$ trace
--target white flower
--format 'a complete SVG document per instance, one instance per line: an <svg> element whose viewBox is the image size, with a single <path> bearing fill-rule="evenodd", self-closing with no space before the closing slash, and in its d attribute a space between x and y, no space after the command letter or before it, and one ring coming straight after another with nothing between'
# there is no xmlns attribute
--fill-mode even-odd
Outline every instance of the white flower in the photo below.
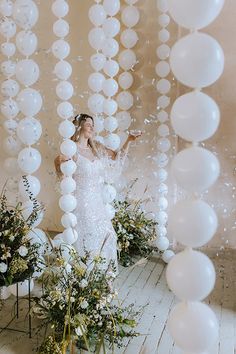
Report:
<svg viewBox="0 0 236 354"><path fill-rule="evenodd" d="M77 327L75 330L75 332L78 336L82 336L83 334L81 327ZM83 330L84 332L84 329Z"/></svg>
<svg viewBox="0 0 236 354"><path fill-rule="evenodd" d="M86 309L88 306L89 305L87 301L85 300L83 300L83 301L80 305L82 309Z"/></svg>
<svg viewBox="0 0 236 354"><path fill-rule="evenodd" d="M16 237L12 235L12 236L9 237L9 239L12 243L13 242L15 238Z"/></svg>
<svg viewBox="0 0 236 354"><path fill-rule="evenodd" d="M83 288L87 287L88 285L88 284L87 280L84 279L83 278L79 284L80 287Z"/></svg>
<svg viewBox="0 0 236 354"><path fill-rule="evenodd" d="M2 262L0 264L0 271L1 273L5 273L6 272L8 267L7 264L6 264Z"/></svg>
<svg viewBox="0 0 236 354"><path fill-rule="evenodd" d="M25 246L21 246L18 250L18 252L20 255L20 256L24 257L28 254L28 250Z"/></svg>

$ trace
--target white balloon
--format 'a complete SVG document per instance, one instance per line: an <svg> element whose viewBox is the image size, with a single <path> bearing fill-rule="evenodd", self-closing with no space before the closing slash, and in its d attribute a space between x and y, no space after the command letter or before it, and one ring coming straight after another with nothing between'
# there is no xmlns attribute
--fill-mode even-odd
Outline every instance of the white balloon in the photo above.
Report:
<svg viewBox="0 0 236 354"><path fill-rule="evenodd" d="M104 22L106 18L106 13L103 6L100 4L94 4L94 5L90 7L89 12L89 18L93 25L97 27L101 26Z"/></svg>
<svg viewBox="0 0 236 354"><path fill-rule="evenodd" d="M35 25L38 20L39 15L38 10L38 8L34 2L35 1L27 0L17 0L14 2L13 9L13 17L18 26L26 30L31 28Z"/></svg>
<svg viewBox="0 0 236 354"><path fill-rule="evenodd" d="M120 86L123 90L128 90L133 84L134 79L133 78L132 74L128 72L123 72L123 73L119 75L118 81Z"/></svg>
<svg viewBox="0 0 236 354"><path fill-rule="evenodd" d="M62 100L68 100L73 96L74 90L73 85L68 81L61 81L57 84L56 89L56 93L58 97Z"/></svg>
<svg viewBox="0 0 236 354"><path fill-rule="evenodd" d="M68 119L72 117L74 113L74 110L72 104L69 102L63 101L65 102L61 102L57 107L57 112L60 118L64 119Z"/></svg>
<svg viewBox="0 0 236 354"><path fill-rule="evenodd" d="M137 43L138 39L139 39L137 33L132 29L129 28L123 31L122 31L120 39L122 44L125 48L130 49L134 47Z"/></svg>
<svg viewBox="0 0 236 354"><path fill-rule="evenodd" d="M128 134L126 132L122 132L122 131L118 133L118 135L120 139L120 147L122 147L126 141L128 137Z"/></svg>
<svg viewBox="0 0 236 354"><path fill-rule="evenodd" d="M169 25L170 21L170 18L167 14L163 13L165 14L161 14L158 18L158 22L161 27L167 27Z"/></svg>
<svg viewBox="0 0 236 354"><path fill-rule="evenodd" d="M165 137L169 135L170 133L170 131L168 125L164 124L161 124L158 128L158 135L162 137Z"/></svg>
<svg viewBox="0 0 236 354"><path fill-rule="evenodd" d="M76 184L75 180L71 177L67 177L63 178L60 184L61 194L68 194L73 193L76 189Z"/></svg>
<svg viewBox="0 0 236 354"><path fill-rule="evenodd" d="M20 111L26 116L35 116L40 110L42 106L42 98L39 92L35 90L30 88L26 88L19 93L17 97L17 101Z"/></svg>
<svg viewBox="0 0 236 354"><path fill-rule="evenodd" d="M140 17L140 14L138 8L133 6L126 6L122 11L121 15L121 19L123 23L126 27L132 27L136 26L139 21Z"/></svg>
<svg viewBox="0 0 236 354"><path fill-rule="evenodd" d="M129 110L133 105L133 98L132 94L128 91L121 91L117 96L117 103L120 109L123 110Z"/></svg>
<svg viewBox="0 0 236 354"><path fill-rule="evenodd" d="M112 16L116 15L119 12L120 8L120 0L115 0L111 1L109 0L105 0L103 1L103 5L105 12L108 14L106 15Z"/></svg>
<svg viewBox="0 0 236 354"><path fill-rule="evenodd" d="M111 203L116 197L116 189L111 185L108 184L103 187L103 192L102 192L104 203Z"/></svg>
<svg viewBox="0 0 236 354"><path fill-rule="evenodd" d="M185 85L195 88L199 88L206 87L214 83L222 74L224 67L224 54L222 49L218 42L212 37L207 34L198 32L196 33L192 33L178 40L172 48L170 56L170 63L173 73L178 80Z"/></svg>
<svg viewBox="0 0 236 354"><path fill-rule="evenodd" d="M168 250L164 251L162 255L162 259L165 263L169 263L171 260L175 255L175 253L171 250Z"/></svg>
<svg viewBox="0 0 236 354"><path fill-rule="evenodd" d="M192 148L185 149L178 153L174 158L172 162L172 171L175 178L178 184L186 190L193 192L200 193L207 189L214 184L218 177L220 171L220 167L218 159L209 151L200 147L190 147Z"/></svg>
<svg viewBox="0 0 236 354"><path fill-rule="evenodd" d="M1 113L8 119L14 119L17 115L19 112L19 110L18 105L16 101L11 99L6 99L8 100L4 100L1 105Z"/></svg>
<svg viewBox="0 0 236 354"><path fill-rule="evenodd" d="M36 143L40 138L42 133L42 127L39 121L36 119L32 117L27 117L19 121L17 128L17 134L22 143L26 145L32 145Z"/></svg>
<svg viewBox="0 0 236 354"><path fill-rule="evenodd" d="M166 181L168 177L168 173L165 169L161 168L156 171L154 173L155 178L157 179L157 183L161 183Z"/></svg>
<svg viewBox="0 0 236 354"><path fill-rule="evenodd" d="M168 117L168 113L162 110L163 111L160 111L157 115L157 117L160 123L166 123L164 122L168 121L169 115Z"/></svg>
<svg viewBox="0 0 236 354"><path fill-rule="evenodd" d="M109 134L106 138L105 136L105 143L106 147L114 151L119 148L120 144L120 140L119 135L111 133L113 134Z"/></svg>
<svg viewBox="0 0 236 354"><path fill-rule="evenodd" d="M112 132L116 130L118 126L118 123L116 118L111 116L109 117L107 117L104 122L104 127L107 131Z"/></svg>
<svg viewBox="0 0 236 354"><path fill-rule="evenodd" d="M2 72L4 76L8 77L8 78L14 75L15 73L16 64L15 62L11 60L8 60L1 63L1 72Z"/></svg>
<svg viewBox="0 0 236 354"><path fill-rule="evenodd" d="M67 139L63 141L60 147L60 149L61 153L68 157L69 158L70 158L74 155L75 155L77 148L77 146L75 142L70 139Z"/></svg>
<svg viewBox="0 0 236 354"><path fill-rule="evenodd" d="M103 110L106 115L111 116L115 114L118 108L118 105L116 101L110 98L106 99L105 98L103 106Z"/></svg>
<svg viewBox="0 0 236 354"><path fill-rule="evenodd" d="M162 109L164 109L168 107L170 103L170 97L166 96L167 95L164 95L160 96L157 100L157 106Z"/></svg>
<svg viewBox="0 0 236 354"><path fill-rule="evenodd" d="M30 196L35 197L39 194L41 187L41 185L39 179L34 176L30 175L28 175L26 176L29 186L29 187L25 185L25 182L23 178L20 179L18 187L19 187L19 191L21 195L25 200L29 200L30 198ZM28 208L28 213L29 211L29 209ZM29 205L27 207L29 208Z"/></svg>
<svg viewBox="0 0 236 354"><path fill-rule="evenodd" d="M167 234L167 230L165 226L159 225L161 226L157 225L156 227L156 231L159 237L162 238L160 237L165 237Z"/></svg>
<svg viewBox="0 0 236 354"><path fill-rule="evenodd" d="M200 247L204 245L210 241L214 235L217 229L218 225L217 217L213 209L205 202L201 200L183 200L175 204L170 213L169 222L169 226L171 234L173 234L177 241L186 246L193 247Z"/></svg>
<svg viewBox="0 0 236 354"><path fill-rule="evenodd" d="M170 72L170 66L168 62L164 61L159 61L156 66L155 68L157 75L163 78L167 76Z"/></svg>
<svg viewBox="0 0 236 354"><path fill-rule="evenodd" d="M164 251L168 249L169 245L169 241L167 237L161 237L156 241L156 245L157 247L160 251Z"/></svg>
<svg viewBox="0 0 236 354"><path fill-rule="evenodd" d="M221 11L224 4L224 0L202 0L198 1L194 0L182 0L178 1L178 5L174 0L169 0L169 10L172 17L176 23L183 27L190 29L199 29L203 28L207 26L218 16ZM188 16L185 16L187 12Z"/></svg>
<svg viewBox="0 0 236 354"><path fill-rule="evenodd" d="M160 211L155 214L155 218L158 223L158 224L163 225L165 225L168 219L168 216L166 212L164 211Z"/></svg>
<svg viewBox="0 0 236 354"><path fill-rule="evenodd" d="M60 209L64 211L65 212L71 212L76 208L77 204L77 200L73 195L69 194L68 195L64 195L60 197L59 202Z"/></svg>
<svg viewBox="0 0 236 354"><path fill-rule="evenodd" d="M34 287L34 283L33 279L30 280L30 284L28 280L27 280L18 283L18 296L23 297L21 296L26 296L28 293L30 288L30 292L32 291ZM9 291L15 296L17 296L17 285L15 284L9 286Z"/></svg>
<svg viewBox="0 0 236 354"><path fill-rule="evenodd" d="M66 243L70 245L76 242L78 238L78 234L77 233L74 229L70 228L66 228L68 229L65 229L63 233L62 238L65 242Z"/></svg>
<svg viewBox="0 0 236 354"><path fill-rule="evenodd" d="M56 36L62 38L66 37L69 33L70 27L68 22L60 18L55 23L54 21L53 27L53 31Z"/></svg>
<svg viewBox="0 0 236 354"><path fill-rule="evenodd" d="M0 32L2 36L8 39L9 39L15 36L16 32L16 25L14 21L10 18L4 17L2 17L0 21Z"/></svg>
<svg viewBox="0 0 236 354"><path fill-rule="evenodd" d="M17 48L22 55L26 56L30 56L36 51L38 43L37 37L33 32L29 31L20 31L22 32L18 32L16 36L16 44Z"/></svg>
<svg viewBox="0 0 236 354"><path fill-rule="evenodd" d="M166 196L168 193L168 187L165 183L162 182L158 185L157 192L160 196Z"/></svg>
<svg viewBox="0 0 236 354"><path fill-rule="evenodd" d="M57 0L53 2L52 7L52 11L55 16L59 18L64 17L68 14L69 10L69 6L67 2L63 0Z"/></svg>
<svg viewBox="0 0 236 354"><path fill-rule="evenodd" d="M95 117L94 120L94 129L96 133L99 133L104 130L104 119L101 117Z"/></svg>
<svg viewBox="0 0 236 354"><path fill-rule="evenodd" d="M110 59L106 61L103 68L105 74L109 76L109 77L113 77L117 75L119 71L119 65L117 61Z"/></svg>
<svg viewBox="0 0 236 354"><path fill-rule="evenodd" d="M159 210L166 210L168 207L168 202L166 198L161 196L157 199L157 200L156 204Z"/></svg>
<svg viewBox="0 0 236 354"><path fill-rule="evenodd" d="M171 147L171 143L169 139L165 138L159 138L157 142L157 146L158 150L165 153L165 152L169 151Z"/></svg>
<svg viewBox="0 0 236 354"><path fill-rule="evenodd" d="M137 60L136 55L134 51L130 49L125 49L127 50L123 50L120 54L118 60L121 67L123 69L126 71L131 70L133 67L137 62Z"/></svg>
<svg viewBox="0 0 236 354"><path fill-rule="evenodd" d="M170 47L168 45L164 44L163 44L159 46L158 47L156 51L157 57L162 60L166 60L169 57L170 53Z"/></svg>
<svg viewBox="0 0 236 354"><path fill-rule="evenodd" d="M18 165L17 158L13 157L9 157L4 160L4 165L3 163L4 168L8 175L12 176L17 175L21 172L20 171Z"/></svg>
<svg viewBox="0 0 236 354"><path fill-rule="evenodd" d="M115 37L120 31L120 22L117 18L113 17L108 17L104 22L102 27L106 37Z"/></svg>
<svg viewBox="0 0 236 354"><path fill-rule="evenodd" d="M13 119L8 119L4 121L3 126L6 132L10 135L12 135L16 133L16 131L18 123Z"/></svg>
<svg viewBox="0 0 236 354"><path fill-rule="evenodd" d="M98 72L96 72L91 74L90 74L88 79L88 83L89 87L92 91L97 92L97 93L101 91L103 87L103 82L104 84L105 79L104 75Z"/></svg>
<svg viewBox="0 0 236 354"><path fill-rule="evenodd" d="M4 98L5 97L15 97L18 93L20 88L18 82L12 79L8 79L4 81L3 81L1 85L1 92Z"/></svg>
<svg viewBox="0 0 236 354"><path fill-rule="evenodd" d="M34 60L30 59L19 60L16 66L16 76L17 80L23 85L26 86L30 86L34 84L38 80L39 76L39 69L38 65Z"/></svg>
<svg viewBox="0 0 236 354"><path fill-rule="evenodd" d="M116 56L119 50L119 45L117 41L113 38L106 38L103 43L102 46L102 53L106 56L110 58Z"/></svg>
<svg viewBox="0 0 236 354"><path fill-rule="evenodd" d="M124 130L128 129L131 124L132 120L130 113L125 111L122 111L118 113L117 112L116 117L118 121L119 128L120 130Z"/></svg>
<svg viewBox="0 0 236 354"><path fill-rule="evenodd" d="M109 97L111 97L115 95L118 91L119 87L118 86L117 81L111 78L109 79L108 79L104 81L102 86L104 94Z"/></svg>
<svg viewBox="0 0 236 354"><path fill-rule="evenodd" d="M96 93L89 97L88 102L88 107L91 112L91 113L96 114L102 113L103 112L103 108L104 100L105 100L103 95Z"/></svg>
<svg viewBox="0 0 236 354"><path fill-rule="evenodd" d="M175 101L171 111L171 122L176 134L182 138L186 140L196 142L203 141L209 138L214 134L218 127L220 119L220 112L218 107L214 100L210 97L204 93L198 91L194 91L181 96Z"/></svg>
<svg viewBox="0 0 236 354"><path fill-rule="evenodd" d="M168 41L170 37L170 32L168 30L164 29L163 28L160 32L159 30L158 37L160 41L160 42L164 43Z"/></svg>
<svg viewBox="0 0 236 354"><path fill-rule="evenodd" d="M6 42L1 44L1 50L2 54L8 57L10 57L14 55L16 50L16 47L14 43Z"/></svg>
<svg viewBox="0 0 236 354"><path fill-rule="evenodd" d="M99 27L97 27L92 29L91 29L88 36L89 43L93 49L94 48L95 50L99 50L102 48L105 41L105 35L103 29Z"/></svg>
<svg viewBox="0 0 236 354"><path fill-rule="evenodd" d="M156 87L157 91L161 93L161 94L165 94L169 92L171 88L171 84L169 80L165 79L160 79L157 83Z"/></svg>
<svg viewBox="0 0 236 354"><path fill-rule="evenodd" d="M60 123L59 128L59 130L58 128L60 134L63 138L67 139L73 136L75 132L75 126L72 122L68 120L64 120L64 121Z"/></svg>
<svg viewBox="0 0 236 354"><path fill-rule="evenodd" d="M60 40L56 40L52 45L52 52L55 57L61 60L65 59L70 53L70 46L68 42L62 39L58 39Z"/></svg>
<svg viewBox="0 0 236 354"><path fill-rule="evenodd" d="M168 0L157 0L157 7L160 12L167 12L169 9L169 5Z"/></svg>
<svg viewBox="0 0 236 354"><path fill-rule="evenodd" d="M166 167L169 161L169 159L167 155L167 154L160 152L158 152L157 156L154 158L156 159L154 159L160 169L161 168Z"/></svg>
<svg viewBox="0 0 236 354"><path fill-rule="evenodd" d="M54 71L55 75L61 80L66 80L71 76L72 72L72 67L70 63L66 61L62 60L60 60L55 66Z"/></svg>
<svg viewBox="0 0 236 354"><path fill-rule="evenodd" d="M13 4L11 0L1 0L0 3L0 12L2 15L3 16L12 16L12 14Z"/></svg>
<svg viewBox="0 0 236 354"><path fill-rule="evenodd" d="M75 227L77 223L77 218L75 214L71 213L67 213L63 214L63 215L61 219L61 223L64 228Z"/></svg>
<svg viewBox="0 0 236 354"><path fill-rule="evenodd" d="M19 139L12 136L8 136L8 137L4 139L3 143L3 147L6 153L10 156L17 156L21 148L21 143Z"/></svg>
<svg viewBox="0 0 236 354"><path fill-rule="evenodd" d="M19 166L23 172L28 173L26 174L31 174L38 170L41 164L41 155L39 151L33 148L29 147L27 147L20 151L19 155L18 156L18 162Z"/></svg>
<svg viewBox="0 0 236 354"><path fill-rule="evenodd" d="M168 285L170 289L179 299L187 301L200 301L207 297L210 294L214 287L215 281L216 276L215 271L213 264L209 258L204 254L200 252L193 250L185 250L185 251L178 253L170 262L167 268L166 276Z"/></svg>
<svg viewBox="0 0 236 354"><path fill-rule="evenodd" d="M61 170L64 175L64 176L68 176L68 177L73 175L75 172L77 168L77 167L76 163L72 160L70 160L65 162L60 165Z"/></svg>
<svg viewBox="0 0 236 354"><path fill-rule="evenodd" d="M102 70L106 62L106 56L104 54L100 53L95 53L97 54L93 54L90 59L90 63L92 67L95 71L98 71Z"/></svg>
<svg viewBox="0 0 236 354"><path fill-rule="evenodd" d="M0 288L0 298L1 300L5 300L11 296L11 291L10 293L9 287L3 286Z"/></svg>
<svg viewBox="0 0 236 354"><path fill-rule="evenodd" d="M172 310L170 314L168 324L169 330L177 345L184 350L192 352L196 352L200 353L212 347L216 340L218 335L218 325L216 317L212 310L206 305L200 302L191 302L189 303L183 302L176 305Z"/></svg>

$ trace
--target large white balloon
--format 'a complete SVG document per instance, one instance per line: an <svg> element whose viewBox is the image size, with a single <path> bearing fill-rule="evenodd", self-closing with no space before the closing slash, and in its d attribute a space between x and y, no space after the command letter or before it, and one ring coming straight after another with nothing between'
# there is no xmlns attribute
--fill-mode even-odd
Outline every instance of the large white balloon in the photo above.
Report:
<svg viewBox="0 0 236 354"><path fill-rule="evenodd" d="M17 101L19 108L24 115L27 116L35 116L40 110L42 106L42 98L39 92L35 90L30 88L26 88L19 93L17 97Z"/></svg>
<svg viewBox="0 0 236 354"><path fill-rule="evenodd" d="M191 352L196 353L200 353L206 350L211 348L217 339L218 333L218 325L216 317L212 310L208 306L203 303L199 302L191 302L189 303L183 302L176 305L172 310L169 318L168 325L170 332L176 343L181 349Z"/></svg>
<svg viewBox="0 0 236 354"><path fill-rule="evenodd" d="M35 1L27 0L16 0L13 6L13 17L18 26L26 30L31 28L35 25L38 20L39 15L37 5L33 2Z"/></svg>
<svg viewBox="0 0 236 354"><path fill-rule="evenodd" d="M140 17L140 14L138 8L133 6L128 6L124 8L121 14L121 18L123 23L126 27L132 27L136 26L139 21Z"/></svg>
<svg viewBox="0 0 236 354"><path fill-rule="evenodd" d="M77 204L77 200L73 195L69 194L68 195L64 195L60 197L59 201L59 205L62 211L63 210L65 212L70 212L74 210L76 208Z"/></svg>
<svg viewBox="0 0 236 354"><path fill-rule="evenodd" d="M117 41L113 38L105 38L107 39L103 41L102 48L102 53L106 56L110 58L116 56L119 50L119 45Z"/></svg>
<svg viewBox="0 0 236 354"><path fill-rule="evenodd" d="M220 168L219 162L215 155L209 151L203 148L199 147L190 147L192 148L185 149L178 153L174 158L172 162L172 171L177 183L181 186L186 190L193 192L200 193L207 189L214 184L218 177L219 176Z"/></svg>
<svg viewBox="0 0 236 354"><path fill-rule="evenodd" d="M62 100L68 100L73 96L74 90L73 85L68 81L61 81L57 84L56 89L56 93L58 97Z"/></svg>
<svg viewBox="0 0 236 354"><path fill-rule="evenodd" d="M136 55L134 51L130 49L125 49L127 50L123 50L120 54L118 60L121 67L123 69L126 71L131 70L133 67L137 62L137 60Z"/></svg>
<svg viewBox="0 0 236 354"><path fill-rule="evenodd" d="M133 84L134 79L133 78L132 74L129 72L123 72L123 73L119 75L118 81L120 86L123 90L128 90Z"/></svg>
<svg viewBox="0 0 236 354"><path fill-rule="evenodd" d="M17 128L17 134L21 141L26 145L32 145L36 143L40 138L42 133L42 127L39 121L36 119L32 117L27 117L19 121Z"/></svg>
<svg viewBox="0 0 236 354"><path fill-rule="evenodd" d="M105 35L103 29L99 27L98 27L91 29L88 36L89 43L93 49L94 48L96 50L100 50L102 48L103 44L105 41Z"/></svg>
<svg viewBox="0 0 236 354"><path fill-rule="evenodd" d="M129 28L123 31L122 31L120 39L123 46L128 49L133 48L136 44L138 40L138 36L136 32L132 29Z"/></svg>
<svg viewBox="0 0 236 354"><path fill-rule="evenodd" d="M14 36L16 33L16 25L14 21L10 18L4 17L2 17L0 21L0 32L4 37L9 39L10 38L14 37Z"/></svg>
<svg viewBox="0 0 236 354"><path fill-rule="evenodd" d="M16 77L17 79L22 85L29 86L33 85L38 79L39 77L39 68L37 64L34 60L30 59L19 60L16 66Z"/></svg>
<svg viewBox="0 0 236 354"><path fill-rule="evenodd" d="M106 18L106 13L103 6L100 4L94 4L94 5L90 7L89 12L89 18L93 25L97 27L102 25L104 22Z"/></svg>
<svg viewBox="0 0 236 354"><path fill-rule="evenodd" d="M71 213L68 212L68 213L63 214L63 215L61 219L62 226L65 228L75 227L77 223L77 218L75 214Z"/></svg>
<svg viewBox="0 0 236 354"><path fill-rule="evenodd" d="M69 194L74 192L76 188L76 184L75 180L71 177L67 177L63 178L63 179L60 184L61 194Z"/></svg>
<svg viewBox="0 0 236 354"><path fill-rule="evenodd" d="M19 166L23 172L28 173L26 174L31 174L38 170L40 166L41 162L41 156L40 152L36 149L29 147L27 147L20 151L20 152L18 156L18 162Z"/></svg>
<svg viewBox="0 0 236 354"><path fill-rule="evenodd" d="M65 139L62 143L60 147L60 152L69 158L71 158L76 153L77 147L76 143L70 139Z"/></svg>
<svg viewBox="0 0 236 354"><path fill-rule="evenodd" d="M114 37L119 33L120 29L120 22L117 18L111 17L110 17L106 19L103 24L103 30L105 34L106 37Z"/></svg>
<svg viewBox="0 0 236 354"><path fill-rule="evenodd" d="M29 31L20 31L22 32L18 32L16 36L16 44L17 48L22 55L27 56L31 56L35 51L37 47L38 42L37 37L33 32Z"/></svg>
<svg viewBox="0 0 236 354"><path fill-rule="evenodd" d="M170 233L175 237L177 241L186 246L193 247L200 247L207 243L214 235L217 229L218 224L217 217L213 209L205 202L201 200L184 200L176 203L172 209L170 213L169 220L169 225Z"/></svg>
<svg viewBox="0 0 236 354"><path fill-rule="evenodd" d="M185 250L185 251L178 253L170 262L167 268L166 276L168 285L171 290L179 299L187 301L200 301L207 297L210 294L214 287L215 281L216 276L215 271L213 264L209 258L204 254L200 252L193 250Z"/></svg>
<svg viewBox="0 0 236 354"><path fill-rule="evenodd" d="M14 119L17 115L19 113L19 109L18 105L16 101L11 99L6 99L8 100L4 100L1 105L1 113L8 119Z"/></svg>
<svg viewBox="0 0 236 354"><path fill-rule="evenodd" d="M157 247L160 251L164 251L168 249L169 245L169 241L167 237L161 237L156 241L156 245Z"/></svg>
<svg viewBox="0 0 236 354"><path fill-rule="evenodd" d="M18 123L13 119L8 119L4 121L3 126L5 130L9 135L12 135L17 132L16 131Z"/></svg>
<svg viewBox="0 0 236 354"><path fill-rule="evenodd" d="M62 38L66 37L68 34L70 29L69 24L68 22L60 18L55 23L54 21L53 27L53 31L56 36Z"/></svg>
<svg viewBox="0 0 236 354"><path fill-rule="evenodd" d="M68 14L69 10L69 6L67 2L63 0L57 0L53 2L52 7L52 11L55 16L59 18L65 17Z"/></svg>
<svg viewBox="0 0 236 354"><path fill-rule="evenodd" d="M54 71L55 75L61 80L66 80L71 76L72 72L72 67L70 63L66 61L62 60L60 60L55 66Z"/></svg>
<svg viewBox="0 0 236 354"><path fill-rule="evenodd" d="M96 93L89 97L88 102L88 107L92 114L102 113L103 112L104 96L100 94Z"/></svg>
<svg viewBox="0 0 236 354"><path fill-rule="evenodd" d="M57 107L57 112L60 118L64 119L68 119L72 117L74 113L74 110L72 104L69 102L63 101L65 102L61 102Z"/></svg>
<svg viewBox="0 0 236 354"><path fill-rule="evenodd" d="M3 61L1 64L1 72L2 72L4 76L8 77L8 78L14 75L15 73L16 64L15 62L11 60L6 60L8 61Z"/></svg>
<svg viewBox="0 0 236 354"><path fill-rule="evenodd" d="M55 57L61 60L65 59L70 53L70 46L68 42L62 39L58 39L60 40L56 40L52 45L52 52Z"/></svg>
<svg viewBox="0 0 236 354"><path fill-rule="evenodd" d="M64 120L64 121L60 123L58 130L60 134L63 138L67 139L73 136L75 132L75 126L72 122L68 120Z"/></svg>
<svg viewBox="0 0 236 354"><path fill-rule="evenodd" d="M91 74L90 74L88 79L88 83L89 87L92 91L97 92L97 93L101 91L103 87L103 82L104 84L105 79L104 75L98 72L96 72Z"/></svg>
<svg viewBox="0 0 236 354"><path fill-rule="evenodd" d="M29 200L31 196L32 197L36 197L39 194L41 187L39 179L34 176L30 175L29 175L27 176L26 176L28 183L29 186L26 186L25 183L24 179L22 177L19 181L19 191L21 195L25 200ZM29 216L32 211L30 206L29 204L25 206L28 208L25 211L26 214L24 214Z"/></svg>
<svg viewBox="0 0 236 354"><path fill-rule="evenodd" d="M118 91L119 87L118 86L117 81L111 78L109 79L108 79L103 82L103 86L102 86L104 94L109 97L111 97L115 95Z"/></svg>
<svg viewBox="0 0 236 354"><path fill-rule="evenodd" d="M107 15L111 16L115 16L118 12L120 9L120 0L112 0L114 1L108 0L104 0L103 2L103 6L105 11L107 14Z"/></svg>
<svg viewBox="0 0 236 354"><path fill-rule="evenodd" d="M73 175L77 168L77 167L76 163L72 160L68 160L70 161L67 161L61 164L60 168L61 168L62 173L66 176L68 176L68 177Z"/></svg>
<svg viewBox="0 0 236 354"><path fill-rule="evenodd" d="M119 71L119 65L117 61L110 59L106 61L103 68L105 74L109 76L109 77L113 77L117 75Z"/></svg>
<svg viewBox="0 0 236 354"><path fill-rule="evenodd" d="M15 53L16 49L16 47L14 43L6 42L5 42L1 44L1 50L2 54L8 57L12 57Z"/></svg>
<svg viewBox="0 0 236 354"><path fill-rule="evenodd" d="M117 97L117 101L118 105L121 110L129 110L133 105L133 98L132 94L128 91L123 91L119 93Z"/></svg>
<svg viewBox="0 0 236 354"><path fill-rule="evenodd" d="M62 235L62 239L66 242L65 243L70 245L76 242L78 238L78 234L77 234L76 230L75 230L71 228L66 228L68 229L65 229Z"/></svg>
<svg viewBox="0 0 236 354"><path fill-rule="evenodd" d="M109 117L107 117L104 122L104 127L107 131L112 132L116 130L118 126L118 123L116 118L111 116Z"/></svg>
<svg viewBox="0 0 236 354"><path fill-rule="evenodd" d="M196 32L188 35L178 40L172 48L170 56L170 64L174 75L181 83L190 87L197 88L207 87L215 82L222 74L224 67L224 54L222 48L216 40L207 34Z"/></svg>
<svg viewBox="0 0 236 354"><path fill-rule="evenodd" d="M95 71L98 71L102 70L106 62L106 56L104 54L100 53L95 53L97 54L93 54L90 59L90 63L92 67Z"/></svg>
<svg viewBox="0 0 236 354"><path fill-rule="evenodd" d="M12 79L8 79L4 81L3 81L1 85L1 92L4 98L5 97L15 97L18 93L20 88L18 82Z"/></svg>
<svg viewBox="0 0 236 354"><path fill-rule="evenodd" d="M103 106L103 110L106 115L111 116L115 114L118 108L117 102L114 100L110 98L106 99L105 98Z"/></svg>
<svg viewBox="0 0 236 354"><path fill-rule="evenodd" d="M13 4L14 3L10 0L1 0L0 3L0 12L2 15L3 16L12 16Z"/></svg>
<svg viewBox="0 0 236 354"><path fill-rule="evenodd" d="M224 4L224 0L180 0L177 2L174 0L169 0L169 11L172 17L176 23L183 27L190 29L200 29L209 25L219 14Z"/></svg>
<svg viewBox="0 0 236 354"><path fill-rule="evenodd" d="M209 138L214 134L218 127L220 119L220 112L218 107L214 100L210 97L204 93L199 91L194 91L179 97L174 103L172 107L171 114L171 122L176 134L182 138L186 140L196 142L203 141Z"/></svg>

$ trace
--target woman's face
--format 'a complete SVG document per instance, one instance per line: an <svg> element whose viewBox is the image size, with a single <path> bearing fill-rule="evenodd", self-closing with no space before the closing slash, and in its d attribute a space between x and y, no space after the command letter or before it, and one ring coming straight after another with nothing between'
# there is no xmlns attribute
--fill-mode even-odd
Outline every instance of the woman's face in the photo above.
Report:
<svg viewBox="0 0 236 354"><path fill-rule="evenodd" d="M82 133L83 133L85 138L89 139L93 137L94 130L94 126L93 121L91 118L87 118L86 121L84 121L82 128Z"/></svg>

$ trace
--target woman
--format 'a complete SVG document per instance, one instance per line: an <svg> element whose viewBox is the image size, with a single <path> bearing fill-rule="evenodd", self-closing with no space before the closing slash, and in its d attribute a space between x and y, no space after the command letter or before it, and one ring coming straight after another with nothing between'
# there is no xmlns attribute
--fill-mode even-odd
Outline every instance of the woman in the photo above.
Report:
<svg viewBox="0 0 236 354"><path fill-rule="evenodd" d="M129 148L130 142L135 140L141 133L135 135L129 134L128 138L122 149L118 153L106 148L101 144L93 142L94 130L94 121L92 117L86 114L80 114L74 118L73 123L76 129L75 133L71 139L77 143L77 153L74 159L77 164L77 169L74 176L77 186L76 194L77 202L77 207L75 211L78 222L77 226L78 238L74 246L80 255L83 255L85 251L89 252L92 259L96 256L101 255L105 260L104 268L107 268L112 261L118 273L117 258L117 238L110 219L107 214L105 206L102 197L103 176L105 167L104 165L105 157L109 156L113 160L120 158L126 155ZM62 177L62 173L59 165L67 160L66 156L60 155L55 160L55 165L58 176Z"/></svg>

